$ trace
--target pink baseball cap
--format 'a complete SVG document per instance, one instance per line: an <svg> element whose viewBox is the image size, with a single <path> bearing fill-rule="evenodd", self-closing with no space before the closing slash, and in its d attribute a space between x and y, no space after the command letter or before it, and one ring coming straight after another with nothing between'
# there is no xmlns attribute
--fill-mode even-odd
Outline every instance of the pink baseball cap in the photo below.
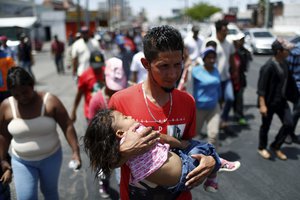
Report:
<svg viewBox="0 0 300 200"><path fill-rule="evenodd" d="M7 41L8 39L5 35L1 35L3 36L0 36L0 40L3 41Z"/></svg>
<svg viewBox="0 0 300 200"><path fill-rule="evenodd" d="M116 91L122 90L122 89L126 88L127 84L126 76L124 71L123 66L122 60L121 60L118 58L114 57L109 59L106 61L105 73L105 77L106 85L109 89Z"/></svg>

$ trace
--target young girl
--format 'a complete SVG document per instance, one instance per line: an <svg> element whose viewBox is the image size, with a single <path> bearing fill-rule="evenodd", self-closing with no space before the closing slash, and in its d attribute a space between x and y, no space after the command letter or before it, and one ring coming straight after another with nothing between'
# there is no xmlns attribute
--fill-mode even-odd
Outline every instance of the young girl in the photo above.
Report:
<svg viewBox="0 0 300 200"><path fill-rule="evenodd" d="M216 161L215 168L212 173L207 179L204 184L204 190L212 192L216 192L218 188L216 177L216 173L220 167L221 163L220 159L214 148L211 144L201 142L193 140L184 140L180 141L173 137L161 133L161 141L145 153L128 160L127 164L131 170L131 177L130 184L138 186L140 181L146 180L169 189L173 192L186 190L185 183L187 174L200 164L198 160L193 158L192 154L201 154L213 156ZM121 157L119 150L119 146L126 137L130 137L130 134L138 134L144 127L129 116L125 116L117 111L106 109L97 113L88 126L84 139L85 150L90 158L90 163L93 170L102 169L104 173L109 173L119 162ZM237 160L235 170L241 165ZM168 151L171 147L172 151ZM132 129L134 131L127 131Z"/></svg>

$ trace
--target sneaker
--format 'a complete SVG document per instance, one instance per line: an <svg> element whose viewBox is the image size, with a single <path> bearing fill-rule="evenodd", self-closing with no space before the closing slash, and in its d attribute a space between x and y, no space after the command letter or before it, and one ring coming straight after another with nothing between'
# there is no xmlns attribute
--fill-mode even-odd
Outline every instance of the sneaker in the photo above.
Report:
<svg viewBox="0 0 300 200"><path fill-rule="evenodd" d="M271 158L271 154L265 149L260 150L259 148L258 153L265 159L270 159Z"/></svg>
<svg viewBox="0 0 300 200"><path fill-rule="evenodd" d="M213 181L210 179L206 179L205 183L203 185L205 191L214 193L218 191L218 183Z"/></svg>
<svg viewBox="0 0 300 200"><path fill-rule="evenodd" d="M99 191L101 198L106 199L110 197L109 192L108 194L108 189L102 181L99 181L99 186L100 184Z"/></svg>
<svg viewBox="0 0 300 200"><path fill-rule="evenodd" d="M220 125L220 129L225 129L229 127L227 126L229 126L227 121L221 121Z"/></svg>
<svg viewBox="0 0 300 200"><path fill-rule="evenodd" d="M239 124L243 126L247 125L247 121L243 118L240 118L238 122Z"/></svg>
<svg viewBox="0 0 300 200"><path fill-rule="evenodd" d="M241 163L238 161L231 162L221 158L220 161L221 159L221 166L219 170L219 172L228 171L226 172L231 172L236 170L240 167Z"/></svg>

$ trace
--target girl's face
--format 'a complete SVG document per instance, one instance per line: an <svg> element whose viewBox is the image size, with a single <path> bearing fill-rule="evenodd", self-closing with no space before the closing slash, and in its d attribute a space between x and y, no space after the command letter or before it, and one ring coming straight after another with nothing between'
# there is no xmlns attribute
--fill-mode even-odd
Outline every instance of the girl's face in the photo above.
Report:
<svg viewBox="0 0 300 200"><path fill-rule="evenodd" d="M17 86L12 89L11 88L11 93L14 98L16 99L19 104L21 104L25 105L31 102L31 101L34 97L35 93L32 86L27 86L28 85L24 86Z"/></svg>
<svg viewBox="0 0 300 200"><path fill-rule="evenodd" d="M122 131L125 132L129 130L129 128L133 126L136 122L131 116L126 116L121 113L117 111L113 111L113 114L112 112L114 119L114 120L112 124L113 128L116 130Z"/></svg>

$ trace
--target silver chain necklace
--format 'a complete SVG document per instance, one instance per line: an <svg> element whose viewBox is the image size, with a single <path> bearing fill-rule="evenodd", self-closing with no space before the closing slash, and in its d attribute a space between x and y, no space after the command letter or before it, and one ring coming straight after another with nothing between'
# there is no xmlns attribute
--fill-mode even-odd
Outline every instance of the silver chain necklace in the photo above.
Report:
<svg viewBox="0 0 300 200"><path fill-rule="evenodd" d="M173 94L169 93L170 101L170 107L168 115L166 119L162 120L157 120L152 113L149 107L146 94L144 86L144 82L142 85L143 94L145 103L148 111L151 116L155 122L159 124L163 124L167 122L171 114L172 110L173 101L172 100L172 95Z"/></svg>
<svg viewBox="0 0 300 200"><path fill-rule="evenodd" d="M101 90L104 102L105 109L109 108L108 107L108 105L107 94L106 96L105 91L106 87L104 86Z"/></svg>

